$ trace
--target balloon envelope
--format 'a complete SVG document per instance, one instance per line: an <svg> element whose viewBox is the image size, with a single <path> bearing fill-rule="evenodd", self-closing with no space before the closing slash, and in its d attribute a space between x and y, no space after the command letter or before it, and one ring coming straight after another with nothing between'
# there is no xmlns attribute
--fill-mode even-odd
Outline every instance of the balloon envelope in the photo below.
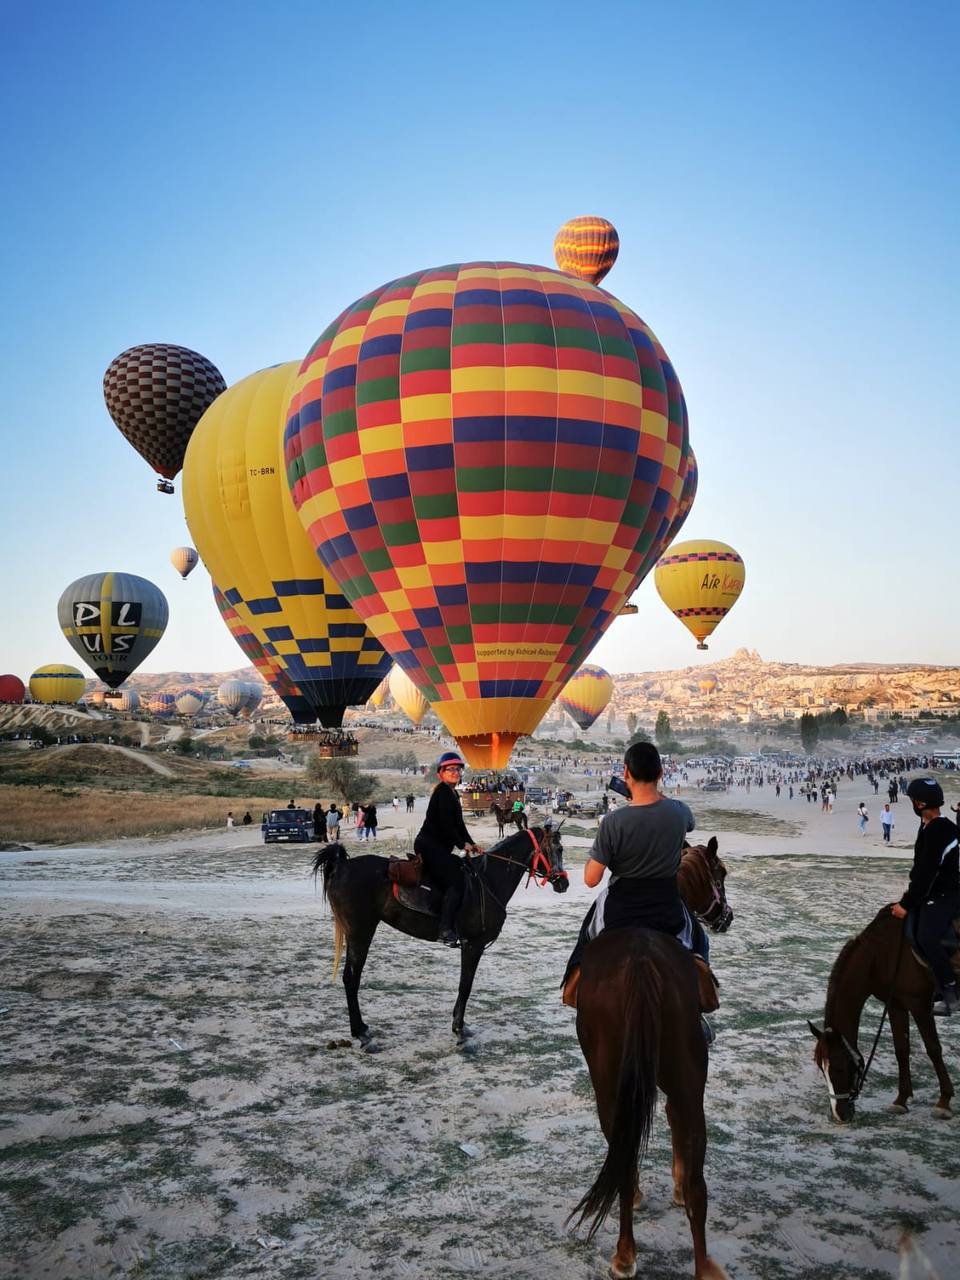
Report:
<svg viewBox="0 0 960 1280"><path fill-rule="evenodd" d="M709 672L702 672L698 678L697 685L699 692L706 694L713 692L718 687L718 679L715 673Z"/></svg>
<svg viewBox="0 0 960 1280"><path fill-rule="evenodd" d="M298 366L295 362L260 371L233 386L209 409L197 427L187 453L183 481L183 499L188 526L214 582L278 668L283 671L313 708L313 717L328 727L340 725L346 705L363 705L389 670L390 660L319 561L293 507L283 470L282 427Z"/></svg>
<svg viewBox="0 0 960 1280"><path fill-rule="evenodd" d="M644 322L611 295L553 270L506 263L476 263L420 272L390 283L357 302L327 328L302 364L286 430L287 473L295 503L318 553L368 626L418 686L474 767L503 766L518 735L531 733L660 554L680 500L689 444L681 387L663 350Z"/></svg>
<svg viewBox="0 0 960 1280"><path fill-rule="evenodd" d="M389 690L394 700L415 726L419 726L429 707L429 703L420 690L400 666L394 666L390 673L388 682Z"/></svg>
<svg viewBox="0 0 960 1280"><path fill-rule="evenodd" d="M211 362L197 352L172 344L155 343L139 345L124 351L113 360L104 375L103 388L107 408L119 430L160 475L172 480L182 467L187 443L200 417L226 386L221 373Z"/></svg>
<svg viewBox="0 0 960 1280"><path fill-rule="evenodd" d="M218 689L217 696L219 703L234 715L239 715L247 706L251 689L250 683L233 678L222 682Z"/></svg>
<svg viewBox="0 0 960 1280"><path fill-rule="evenodd" d="M708 648L704 642L740 597L745 578L745 567L739 554L727 544L711 540L693 540L673 544L657 564L655 575L655 585L661 599L697 640L699 650Z"/></svg>
<svg viewBox="0 0 960 1280"><path fill-rule="evenodd" d="M151 713L160 719L168 719L174 714L176 698L171 693L161 692L150 699L148 706Z"/></svg>
<svg viewBox="0 0 960 1280"><path fill-rule="evenodd" d="M554 242L554 256L559 270L595 285L608 273L616 260L619 250L619 236L613 224L603 218L595 216L582 216L566 221L557 233Z"/></svg>
<svg viewBox="0 0 960 1280"><path fill-rule="evenodd" d="M184 579L192 572L199 560L198 553L192 546L175 547L170 556L171 563Z"/></svg>
<svg viewBox="0 0 960 1280"><path fill-rule="evenodd" d="M17 676L10 674L0 675L0 703L11 704L22 704L26 691L25 685Z"/></svg>
<svg viewBox="0 0 960 1280"><path fill-rule="evenodd" d="M75 703L84 695L85 679L80 670L64 664L50 664L39 668L31 675L29 682L29 691L33 701L43 703Z"/></svg>
<svg viewBox="0 0 960 1280"><path fill-rule="evenodd" d="M177 691L175 698L176 711L181 715L190 717L195 715L202 709L204 701L203 694L198 690L191 688L186 688Z"/></svg>
<svg viewBox="0 0 960 1280"><path fill-rule="evenodd" d="M613 682L611 676L602 667L589 665L581 668L568 682L558 700L559 704L571 717L580 728L586 730L595 722L609 703L613 692Z"/></svg>
<svg viewBox="0 0 960 1280"><path fill-rule="evenodd" d="M135 690L129 689L120 690L113 701L113 705L116 710L122 712L131 712L139 709L140 703L139 695Z"/></svg>
<svg viewBox="0 0 960 1280"><path fill-rule="evenodd" d="M214 598L223 621L243 652L267 684L282 701L289 711L295 723L304 724L315 722L317 718L316 711L302 694L296 685L266 652L263 646L216 585L212 583Z"/></svg>
<svg viewBox="0 0 960 1280"><path fill-rule="evenodd" d="M58 619L64 636L100 679L111 688L116 688L133 673L162 637L168 620L168 607L163 593L151 582L132 574L106 572L81 577L65 589L58 602Z"/></svg>

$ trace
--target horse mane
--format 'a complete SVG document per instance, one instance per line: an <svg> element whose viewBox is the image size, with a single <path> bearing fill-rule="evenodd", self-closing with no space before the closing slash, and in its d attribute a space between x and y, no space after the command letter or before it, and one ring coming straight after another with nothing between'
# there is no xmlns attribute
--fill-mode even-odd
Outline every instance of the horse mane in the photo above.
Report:
<svg viewBox="0 0 960 1280"><path fill-rule="evenodd" d="M858 934L846 941L832 967L828 981L824 1014L825 1027L829 1025L833 1011L840 974L853 954L864 942L872 941L872 936L881 923L890 919L889 908L883 907L871 922Z"/></svg>

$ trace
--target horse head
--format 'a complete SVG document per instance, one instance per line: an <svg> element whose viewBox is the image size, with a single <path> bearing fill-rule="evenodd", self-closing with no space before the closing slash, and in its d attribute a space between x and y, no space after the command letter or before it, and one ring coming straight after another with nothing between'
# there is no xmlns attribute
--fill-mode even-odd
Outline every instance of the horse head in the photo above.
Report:
<svg viewBox="0 0 960 1280"><path fill-rule="evenodd" d="M542 828L532 828L525 833L533 839L535 847L531 852L531 874L535 876L538 862L545 879L557 894L566 892L569 887L568 876L563 864L563 849L560 833L561 822L556 828L548 820Z"/></svg>
<svg viewBox="0 0 960 1280"><path fill-rule="evenodd" d="M837 1030L827 1027L822 1030L809 1021L808 1026L816 1041L813 1059L825 1079L833 1117L839 1122L846 1123L853 1119L855 1112L855 1103L861 1090L865 1074L864 1060L861 1053Z"/></svg>
<svg viewBox="0 0 960 1280"><path fill-rule="evenodd" d="M681 864L680 885L681 893L688 906L712 932L725 933L733 922L734 914L726 899L725 888L727 869L718 854L718 842L715 836L710 838L707 845L686 846Z"/></svg>

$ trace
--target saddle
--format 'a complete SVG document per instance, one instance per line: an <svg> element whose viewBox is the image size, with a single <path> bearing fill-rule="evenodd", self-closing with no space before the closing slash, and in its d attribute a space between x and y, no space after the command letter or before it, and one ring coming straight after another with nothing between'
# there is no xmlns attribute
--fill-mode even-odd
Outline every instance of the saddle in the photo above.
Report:
<svg viewBox="0 0 960 1280"><path fill-rule="evenodd" d="M952 922L947 932L941 940L942 945L950 954L950 960L956 982L960 987L960 917L956 917ZM905 934L906 940L915 958L923 968L930 970L931 966L928 960L918 946L915 935L915 926L914 913L910 911L905 922Z"/></svg>

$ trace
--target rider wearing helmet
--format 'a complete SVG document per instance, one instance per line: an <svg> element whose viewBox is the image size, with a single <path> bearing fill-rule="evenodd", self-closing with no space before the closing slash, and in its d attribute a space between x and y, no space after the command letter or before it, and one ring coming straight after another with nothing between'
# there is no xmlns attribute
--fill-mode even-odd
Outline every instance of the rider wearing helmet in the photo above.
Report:
<svg viewBox="0 0 960 1280"><path fill-rule="evenodd" d="M905 791L921 821L914 848L914 860L908 887L899 902L891 907L892 915L902 919L911 914L914 939L933 970L935 986L935 1002L933 1012L938 1016L949 1016L960 1009L960 997L950 957L942 942L954 919L960 916L960 848L955 824L941 815L944 796L941 786L933 778L913 778Z"/></svg>
<svg viewBox="0 0 960 1280"><path fill-rule="evenodd" d="M460 942L454 924L463 896L465 885L462 861L453 854L453 848L463 848L469 855L481 852L466 829L456 788L466 764L457 751L446 751L438 758L436 768L439 780L431 795L423 824L415 840L414 851L422 858L426 877L444 889L441 906L439 941L455 948Z"/></svg>

